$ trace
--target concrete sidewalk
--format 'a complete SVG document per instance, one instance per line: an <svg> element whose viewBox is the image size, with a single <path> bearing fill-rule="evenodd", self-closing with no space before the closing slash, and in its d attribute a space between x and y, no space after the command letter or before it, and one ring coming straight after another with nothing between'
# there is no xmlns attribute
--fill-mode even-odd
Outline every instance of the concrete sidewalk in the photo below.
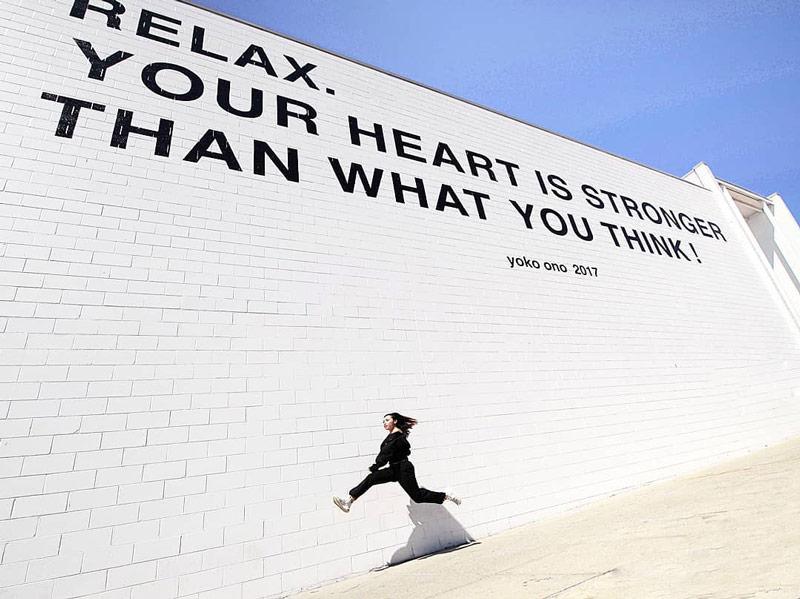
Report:
<svg viewBox="0 0 800 599"><path fill-rule="evenodd" d="M381 599L427 598L458 599L485 597L554 599L623 598L739 598L800 599L800 438L681 477L617 496L579 510L491 537L459 550L419 559L293 596L297 599L320 599L334 597Z"/></svg>

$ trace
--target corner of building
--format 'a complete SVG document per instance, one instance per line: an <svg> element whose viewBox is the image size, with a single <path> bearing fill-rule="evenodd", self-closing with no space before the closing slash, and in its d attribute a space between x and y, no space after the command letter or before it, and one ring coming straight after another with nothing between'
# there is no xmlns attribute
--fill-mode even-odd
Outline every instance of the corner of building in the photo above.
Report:
<svg viewBox="0 0 800 599"><path fill-rule="evenodd" d="M782 300L792 316L795 324L800 330L800 228L780 195L775 193L765 197L730 182L717 178L707 164L699 162L683 179L700 185L719 195L732 212L750 241Z"/></svg>

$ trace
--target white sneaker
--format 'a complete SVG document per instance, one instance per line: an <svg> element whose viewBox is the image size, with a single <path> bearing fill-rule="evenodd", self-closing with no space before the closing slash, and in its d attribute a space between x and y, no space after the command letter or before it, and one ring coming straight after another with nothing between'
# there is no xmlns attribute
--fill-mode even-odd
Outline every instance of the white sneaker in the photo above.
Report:
<svg viewBox="0 0 800 599"><path fill-rule="evenodd" d="M453 493L449 490L445 492L445 500L452 501L455 505L460 506L462 502L462 500L458 497L452 494Z"/></svg>
<svg viewBox="0 0 800 599"><path fill-rule="evenodd" d="M333 501L336 506L344 512L347 513L350 511L351 502L350 498L344 499L337 496L333 496Z"/></svg>

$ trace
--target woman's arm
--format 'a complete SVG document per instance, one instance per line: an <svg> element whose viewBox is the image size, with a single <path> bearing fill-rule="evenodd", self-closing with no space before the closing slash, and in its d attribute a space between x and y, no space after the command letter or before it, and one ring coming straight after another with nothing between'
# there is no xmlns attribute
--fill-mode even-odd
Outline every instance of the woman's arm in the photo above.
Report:
<svg viewBox="0 0 800 599"><path fill-rule="evenodd" d="M373 465L368 469L372 472L375 472L389 462L396 453L403 453L404 447L408 448L408 441L402 433L399 433L392 435L386 443L382 445L381 449ZM407 451L404 455L407 455Z"/></svg>

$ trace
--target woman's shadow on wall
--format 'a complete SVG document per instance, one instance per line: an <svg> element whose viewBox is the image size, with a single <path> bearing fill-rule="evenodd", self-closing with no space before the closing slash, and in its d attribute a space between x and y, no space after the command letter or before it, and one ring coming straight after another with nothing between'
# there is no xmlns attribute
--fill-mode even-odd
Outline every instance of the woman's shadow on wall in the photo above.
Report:
<svg viewBox="0 0 800 599"><path fill-rule="evenodd" d="M471 536L451 514L447 509L440 505L434 504L419 504L411 502L407 507L410 520L415 525L406 545L395 552L387 565L392 566L413 559L448 550L455 550L475 542Z"/></svg>

